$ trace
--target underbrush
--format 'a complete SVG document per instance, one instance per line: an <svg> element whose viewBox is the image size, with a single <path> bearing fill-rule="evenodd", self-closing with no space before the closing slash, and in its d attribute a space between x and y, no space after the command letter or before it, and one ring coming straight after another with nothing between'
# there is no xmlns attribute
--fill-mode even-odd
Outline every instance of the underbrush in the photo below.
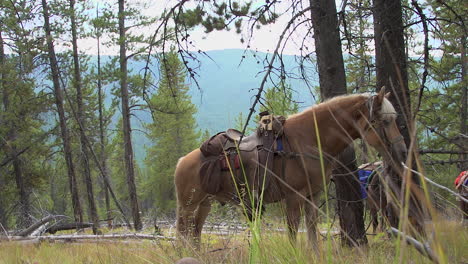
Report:
<svg viewBox="0 0 468 264"><path fill-rule="evenodd" d="M249 263L251 250L251 235L248 229L235 234L225 235L203 234L203 244L199 251L172 241L140 241L136 240L116 241L105 241L94 243L54 243L44 242L37 244L23 244L15 242L6 242L0 243L0 263L29 263L33 264L50 263L129 263L133 264L144 263L174 263L180 258L189 256L197 258L203 263ZM261 226L259 246L256 259L258 263L386 263L432 263L429 259L423 256L411 246L401 242L398 249L396 239L388 237L385 233L369 236L369 246L359 248L345 248L341 247L338 236L332 236L329 243L322 237L320 245L319 254L309 248L306 241L305 233L300 233L297 242L294 246L290 243L285 231L274 231L271 226ZM435 229L445 257L441 259L441 263L468 263L468 228L455 221L445 220L435 224Z"/></svg>

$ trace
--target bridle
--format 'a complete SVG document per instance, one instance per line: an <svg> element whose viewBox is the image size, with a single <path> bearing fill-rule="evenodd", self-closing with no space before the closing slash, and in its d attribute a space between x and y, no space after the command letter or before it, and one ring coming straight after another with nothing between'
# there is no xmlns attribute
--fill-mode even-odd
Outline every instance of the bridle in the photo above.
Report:
<svg viewBox="0 0 468 264"><path fill-rule="evenodd" d="M394 115L397 113L393 112L385 113L381 113L378 115L374 113L374 102L377 95L374 95L369 97L366 103L366 106L369 112L368 123L367 121L366 126L364 130L366 134L370 129L374 129L386 145L390 147L404 140L404 138L401 134L391 139L388 137L381 115Z"/></svg>

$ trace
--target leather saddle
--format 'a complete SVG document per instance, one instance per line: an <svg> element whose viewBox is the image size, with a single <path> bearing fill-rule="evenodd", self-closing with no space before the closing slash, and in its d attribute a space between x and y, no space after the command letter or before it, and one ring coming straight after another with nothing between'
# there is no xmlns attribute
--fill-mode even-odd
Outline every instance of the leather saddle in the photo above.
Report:
<svg viewBox="0 0 468 264"><path fill-rule="evenodd" d="M228 129L226 132L226 136L230 139L231 139L230 143L234 143L234 146L230 144L226 144L224 147L225 150L237 146L240 151L252 151L257 148L263 146L263 137L257 133L251 134L253 135L245 136L243 138L242 132L239 131L235 129Z"/></svg>
<svg viewBox="0 0 468 264"><path fill-rule="evenodd" d="M201 184L204 191L210 194L215 194L221 191L223 186L222 171L232 171L237 185L249 184L251 190L261 194L261 189L267 189L272 178L271 172L273 165L274 150L276 139L282 135L282 125L285 119L284 117L276 117L272 115L263 115L260 124L255 133L248 136L243 136L241 132L235 129L229 129L215 135L201 145L200 149L203 155L202 160L202 165L200 169ZM235 161L240 158L241 162ZM229 168L224 167L227 163ZM243 168L238 167L239 163ZM238 198L243 199L243 197Z"/></svg>

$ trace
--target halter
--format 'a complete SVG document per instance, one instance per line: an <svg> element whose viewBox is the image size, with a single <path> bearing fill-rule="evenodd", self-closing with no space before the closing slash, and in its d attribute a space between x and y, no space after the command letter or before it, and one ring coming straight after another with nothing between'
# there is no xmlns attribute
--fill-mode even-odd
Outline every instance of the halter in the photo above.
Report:
<svg viewBox="0 0 468 264"><path fill-rule="evenodd" d="M375 115L374 112L374 102L377 95L370 96L366 103L366 107L368 108L369 114L368 122L366 125L365 131L367 132L369 129L374 128L375 130L383 140L384 142L390 146L394 144L398 143L404 140L404 138L400 133L400 135L396 137L391 139L387 136L386 131L383 127L381 123L382 121L379 115ZM380 115L393 114L397 114L395 113L380 113Z"/></svg>

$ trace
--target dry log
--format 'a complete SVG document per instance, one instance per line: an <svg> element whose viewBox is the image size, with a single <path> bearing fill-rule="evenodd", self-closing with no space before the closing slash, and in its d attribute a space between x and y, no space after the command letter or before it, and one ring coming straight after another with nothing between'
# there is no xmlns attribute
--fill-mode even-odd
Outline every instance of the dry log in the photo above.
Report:
<svg viewBox="0 0 468 264"><path fill-rule="evenodd" d="M414 238L408 235L393 227L391 227L389 231L392 235L397 236L399 235L406 240L407 243L413 246L423 255L427 257L432 261L435 263L439 263L439 260L430 247L428 243L424 243L424 244L420 242Z"/></svg>
<svg viewBox="0 0 468 264"><path fill-rule="evenodd" d="M65 223L61 224L56 224L49 227L45 230L45 233L55 234L56 232L60 231L78 229L89 228L93 226L93 223Z"/></svg>
<svg viewBox="0 0 468 264"><path fill-rule="evenodd" d="M45 241L52 242L72 242L83 241L90 242L113 241L117 240L122 241L130 239L141 240L166 240L173 241L176 239L173 237L158 236L146 234L139 234L135 233L133 234L118 234L96 235L64 235L42 236L37 236L33 237L31 236L27 237L21 236L12 236L3 240L13 241L23 243L37 243ZM0 243L2 240L0 237Z"/></svg>
<svg viewBox="0 0 468 264"><path fill-rule="evenodd" d="M61 218L65 218L67 216L59 215L51 215L41 219L27 228L14 234L16 236L28 236L30 235L42 227L50 222L50 221Z"/></svg>

